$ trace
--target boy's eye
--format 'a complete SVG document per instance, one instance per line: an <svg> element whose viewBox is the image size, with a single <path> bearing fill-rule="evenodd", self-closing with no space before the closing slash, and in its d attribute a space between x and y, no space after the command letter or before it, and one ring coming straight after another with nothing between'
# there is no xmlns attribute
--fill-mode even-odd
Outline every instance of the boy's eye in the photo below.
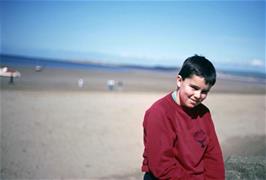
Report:
<svg viewBox="0 0 266 180"><path fill-rule="evenodd" d="M196 91L201 89L200 88L196 86L192 85L190 87L194 90ZM209 91L207 90L202 90L201 93L204 94L208 94Z"/></svg>
<svg viewBox="0 0 266 180"><path fill-rule="evenodd" d="M208 94L208 91L204 90L206 91L202 91L202 94Z"/></svg>
<svg viewBox="0 0 266 180"><path fill-rule="evenodd" d="M189 86L194 90L199 90L199 88L198 87L191 85L193 86Z"/></svg>

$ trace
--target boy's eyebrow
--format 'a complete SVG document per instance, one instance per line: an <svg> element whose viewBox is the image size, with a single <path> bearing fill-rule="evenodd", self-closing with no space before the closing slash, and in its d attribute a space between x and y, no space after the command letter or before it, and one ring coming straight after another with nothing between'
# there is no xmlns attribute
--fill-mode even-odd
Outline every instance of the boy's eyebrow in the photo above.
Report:
<svg viewBox="0 0 266 180"><path fill-rule="evenodd" d="M198 89L200 89L200 87L197 87L199 86L192 84L188 84L192 87Z"/></svg>
<svg viewBox="0 0 266 180"><path fill-rule="evenodd" d="M198 90L199 88L200 90L200 87L196 85L192 84L190 84L190 86ZM206 88L208 89L203 89L203 91L208 92L210 89L210 87Z"/></svg>

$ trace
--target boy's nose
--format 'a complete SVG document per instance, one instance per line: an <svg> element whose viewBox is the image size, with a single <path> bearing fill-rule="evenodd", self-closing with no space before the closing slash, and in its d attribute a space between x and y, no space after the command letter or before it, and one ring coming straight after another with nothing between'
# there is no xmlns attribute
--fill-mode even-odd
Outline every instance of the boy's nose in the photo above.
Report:
<svg viewBox="0 0 266 180"><path fill-rule="evenodd" d="M195 98L200 99L201 95L201 92L199 91L195 91L194 96Z"/></svg>

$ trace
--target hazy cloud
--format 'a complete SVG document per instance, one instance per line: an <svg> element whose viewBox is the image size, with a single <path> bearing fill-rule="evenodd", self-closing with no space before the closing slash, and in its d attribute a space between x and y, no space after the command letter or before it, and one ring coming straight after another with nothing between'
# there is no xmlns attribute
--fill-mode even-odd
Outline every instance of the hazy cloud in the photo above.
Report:
<svg viewBox="0 0 266 180"><path fill-rule="evenodd" d="M263 67L265 64L266 63L262 60L258 59L253 59L252 61L251 59L250 65L252 66L259 67Z"/></svg>

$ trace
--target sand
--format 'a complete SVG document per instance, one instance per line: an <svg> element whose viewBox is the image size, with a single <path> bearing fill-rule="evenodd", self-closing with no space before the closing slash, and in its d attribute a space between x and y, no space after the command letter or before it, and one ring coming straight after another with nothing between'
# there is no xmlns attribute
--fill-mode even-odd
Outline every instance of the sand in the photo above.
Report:
<svg viewBox="0 0 266 180"><path fill-rule="evenodd" d="M156 100L171 91L174 82L169 74L145 72L96 72L71 72L63 70L47 70L38 74L25 68L24 77L16 80L14 85L8 85L6 78L1 80L1 179L93 179L97 180L106 179L143 179L140 170L143 149L142 134L142 121L145 110ZM205 103L210 108L223 151L225 159L231 155L239 154L252 155L260 155L265 153L265 94L261 85L253 85L253 89L243 90L246 84L236 81L233 91L229 87L219 88L211 92ZM105 83L108 78L121 79L125 82L123 89L111 92L107 90ZM84 88L77 88L77 79L82 76L87 83ZM227 85L233 82L224 80L219 82Z"/></svg>

